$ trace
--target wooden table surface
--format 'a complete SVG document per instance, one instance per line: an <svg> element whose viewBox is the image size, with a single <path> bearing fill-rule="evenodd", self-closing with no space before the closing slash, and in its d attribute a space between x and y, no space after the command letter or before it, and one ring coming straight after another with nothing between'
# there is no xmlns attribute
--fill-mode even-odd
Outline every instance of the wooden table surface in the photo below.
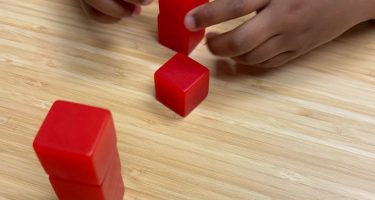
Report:
<svg viewBox="0 0 375 200"><path fill-rule="evenodd" d="M282 68L266 72L235 67L225 60L220 60L209 53L203 43L190 56L208 67L212 71L209 97L187 118L182 119L155 100L153 89L153 73L175 53L157 43L157 2L146 8L141 16L113 25L102 25L88 21L83 15L76 0L0 0L0 199L23 200L45 200L56 199L47 177L33 151L32 142L36 133L51 105L58 98L111 109L113 113L118 136L118 143L122 164L122 173L127 187L125 200L267 200L271 199L284 200L371 200L375 200L375 29L373 24L365 24L347 33L343 36ZM211 30L224 31L241 23L245 19L239 19L211 28Z"/></svg>

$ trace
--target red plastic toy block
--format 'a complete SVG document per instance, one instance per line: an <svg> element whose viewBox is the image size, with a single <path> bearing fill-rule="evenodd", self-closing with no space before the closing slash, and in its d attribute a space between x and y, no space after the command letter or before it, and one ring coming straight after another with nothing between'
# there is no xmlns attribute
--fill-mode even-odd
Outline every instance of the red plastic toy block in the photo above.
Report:
<svg viewBox="0 0 375 200"><path fill-rule="evenodd" d="M209 0L159 0L159 9L160 13L169 19L183 24L185 15L191 10L198 6L209 2Z"/></svg>
<svg viewBox="0 0 375 200"><path fill-rule="evenodd" d="M39 159L46 172L51 176L66 180L90 184L100 185L103 181L105 174L111 163L112 159L110 155L114 155L117 151L115 130L112 117L110 111L104 109L73 103L62 101L56 101L53 105L41 127L34 141L33 145Z"/></svg>
<svg viewBox="0 0 375 200"><path fill-rule="evenodd" d="M159 69L154 75L155 81L155 90L156 98L162 103L180 115L184 117L186 116L207 97L209 86L209 71L207 68L186 56L182 54L177 54Z"/></svg>
<svg viewBox="0 0 375 200"><path fill-rule="evenodd" d="M97 185L83 184L78 182L74 182L62 179L55 177L50 176L50 181L59 199L60 200L122 200L124 193L124 185L123 180L121 174L121 166L119 158L117 152L115 158L111 163L112 164L107 173L101 185Z"/></svg>
<svg viewBox="0 0 375 200"><path fill-rule="evenodd" d="M161 13L158 17L159 42L163 45L173 50L183 54L188 55L191 53L204 37L205 33L205 30L195 31L197 32L192 32L186 29L185 25L183 23L179 23L172 21L164 16Z"/></svg>
<svg viewBox="0 0 375 200"><path fill-rule="evenodd" d="M159 8L160 12L158 18L159 42L163 45L173 50L186 55L189 55L194 48L198 45L203 38L205 34L205 30L200 30L196 32L192 32L186 29L184 23L184 19L187 13L191 10L198 6L209 2L209 0L159 0Z"/></svg>

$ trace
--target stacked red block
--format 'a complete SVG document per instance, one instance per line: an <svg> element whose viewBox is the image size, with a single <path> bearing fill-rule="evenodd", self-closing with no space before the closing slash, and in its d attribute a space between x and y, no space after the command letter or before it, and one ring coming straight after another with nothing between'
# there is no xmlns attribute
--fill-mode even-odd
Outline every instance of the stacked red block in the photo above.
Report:
<svg viewBox="0 0 375 200"><path fill-rule="evenodd" d="M201 64L182 54L177 54L166 63L158 70L156 72L154 76L155 84L155 90L156 98L162 103L180 115L185 117L207 97L209 88L209 70Z"/></svg>
<svg viewBox="0 0 375 200"><path fill-rule="evenodd" d="M49 176L52 185L57 195L60 200L119 200L123 199L124 191L124 184L121 175L121 164L116 143L117 143L116 135L113 120L110 111L104 109L73 103L62 101L56 101L51 108L36 137L33 144L36 153L43 167Z"/></svg>
<svg viewBox="0 0 375 200"><path fill-rule="evenodd" d="M196 7L205 3L209 2L209 0L159 0L159 8L160 12L158 18L159 40L160 43L180 53L187 55L196 47L203 38L206 30L195 31L197 32L192 32L186 29L184 23L184 19L186 14L191 10Z"/></svg>

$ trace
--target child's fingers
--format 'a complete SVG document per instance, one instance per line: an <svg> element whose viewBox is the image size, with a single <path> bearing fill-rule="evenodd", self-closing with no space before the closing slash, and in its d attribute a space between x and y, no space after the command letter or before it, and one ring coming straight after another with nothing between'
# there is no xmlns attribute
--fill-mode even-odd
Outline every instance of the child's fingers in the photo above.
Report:
<svg viewBox="0 0 375 200"><path fill-rule="evenodd" d="M229 57L233 57L242 55L254 49L266 41L270 38L278 34L279 29L278 24L271 15L267 12L263 11L257 15L257 16L231 31L223 34L207 38L207 43L208 47L212 53L218 56Z"/></svg>
<svg viewBox="0 0 375 200"><path fill-rule="evenodd" d="M132 5L132 8L127 6L124 6L124 4L116 0L85 0L85 2L104 14L116 18L122 18L126 16L130 16L134 10L135 6L131 4L129 4L129 6Z"/></svg>
<svg viewBox="0 0 375 200"><path fill-rule="evenodd" d="M153 2L151 1L153 0L123 0L123 1L131 3L138 5L147 5Z"/></svg>
<svg viewBox="0 0 375 200"><path fill-rule="evenodd" d="M88 15L88 16L96 21L103 23L114 23L122 19L112 17L104 14L87 4L84 0L81 0L81 4L82 8L86 15Z"/></svg>
<svg viewBox="0 0 375 200"><path fill-rule="evenodd" d="M291 46L287 44L287 41L280 35L278 35L271 38L267 41L255 49L243 55L237 57L233 57L233 59L239 63L249 65L254 65L262 63L282 53L293 50Z"/></svg>
<svg viewBox="0 0 375 200"><path fill-rule="evenodd" d="M291 52L286 52L278 55L271 59L259 64L255 65L254 66L254 67L265 68L273 68L281 66L298 57L299 56L300 56L297 52L293 51L289 51Z"/></svg>
<svg viewBox="0 0 375 200"><path fill-rule="evenodd" d="M207 27L226 21L249 14L250 13L258 10L266 6L271 0L216 0L212 2L198 7L189 12L185 18L185 26L190 30L195 30Z"/></svg>

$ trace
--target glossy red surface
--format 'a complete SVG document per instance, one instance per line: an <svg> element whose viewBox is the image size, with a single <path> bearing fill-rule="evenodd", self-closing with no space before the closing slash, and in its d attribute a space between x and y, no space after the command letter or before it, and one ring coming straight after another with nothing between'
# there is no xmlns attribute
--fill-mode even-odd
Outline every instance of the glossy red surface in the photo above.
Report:
<svg viewBox="0 0 375 200"><path fill-rule="evenodd" d="M204 37L205 33L205 30L195 31L197 32L192 32L186 29L183 23L178 23L171 20L160 14L158 17L159 42L163 45L177 52L187 55L191 53Z"/></svg>
<svg viewBox="0 0 375 200"><path fill-rule="evenodd" d="M176 21L179 23L183 23L185 15L191 10L198 6L209 2L209 0L159 0L159 10L160 14L164 15L167 19Z"/></svg>
<svg viewBox="0 0 375 200"><path fill-rule="evenodd" d="M187 55L189 55L200 42L203 38L205 34L205 29L196 32L192 32L186 29L184 23L184 19L186 14L191 10L202 4L210 2L207 0L159 0L159 12L158 20L159 42L163 45L177 52Z"/></svg>
<svg viewBox="0 0 375 200"><path fill-rule="evenodd" d="M122 200L124 193L124 185L123 180L121 174L121 165L118 154L116 152L116 156L112 156L113 161L109 162L112 164L107 172L102 184L98 185L84 184L77 182L66 180L51 176L50 181L59 199L60 200Z"/></svg>
<svg viewBox="0 0 375 200"><path fill-rule="evenodd" d="M98 185L102 183L106 172L110 165L112 159L109 155L113 155L117 152L115 131L112 117L110 111L104 109L63 101L56 101L53 105L45 119L34 141L33 145L36 153L42 165L47 173L52 176L67 180L90 184L94 184Z"/></svg>
<svg viewBox="0 0 375 200"><path fill-rule="evenodd" d="M162 103L180 115L184 117L186 116L207 97L209 86L209 70L201 64L182 54L177 54L159 69L154 75L155 81L155 90L156 98Z"/></svg>

